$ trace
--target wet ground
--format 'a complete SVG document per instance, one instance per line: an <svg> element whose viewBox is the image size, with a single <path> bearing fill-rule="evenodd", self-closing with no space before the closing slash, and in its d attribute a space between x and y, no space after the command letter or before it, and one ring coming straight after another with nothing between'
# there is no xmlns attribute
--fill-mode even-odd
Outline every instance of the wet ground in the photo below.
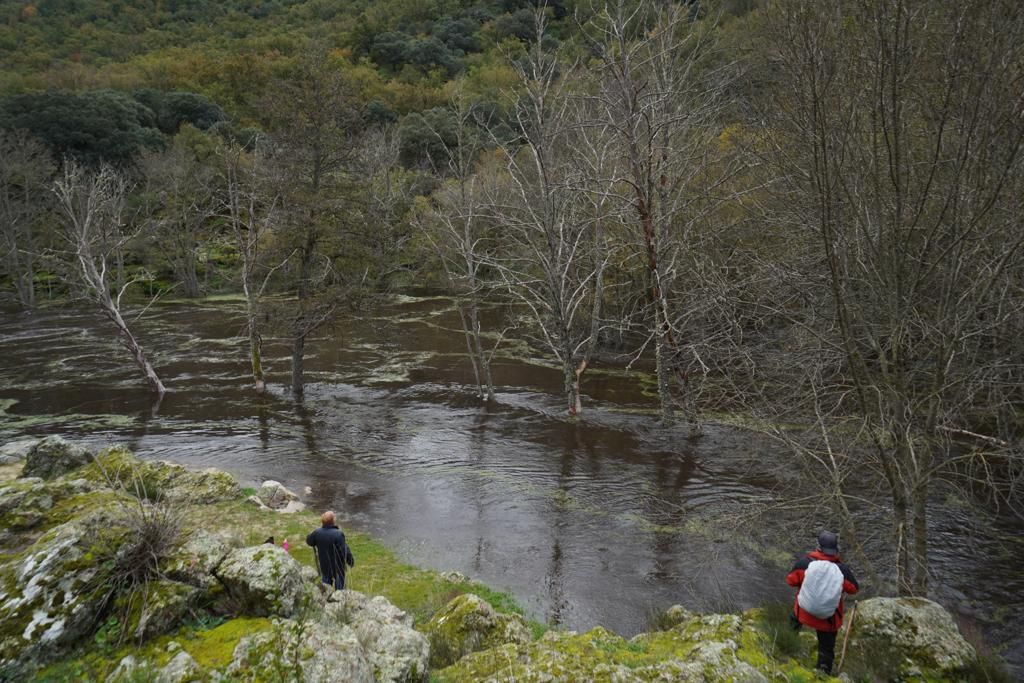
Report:
<svg viewBox="0 0 1024 683"><path fill-rule="evenodd" d="M336 508L344 524L377 534L411 563L462 572L515 595L533 617L579 630L600 624L626 635L642 631L653 613L677 602L696 609L740 609L792 596L783 580L793 553L810 542L810 531L830 521L812 518L795 527L785 514L756 514L775 501L787 454L755 434L710 424L703 439L687 440L685 430L661 428L651 415L656 400L645 392L647 376L608 369L589 372L584 381L584 418L573 422L564 418L557 374L521 344L510 344L495 365L497 404L484 408L474 397L457 316L446 299L401 297L371 314L343 324L309 344L307 392L301 405L287 398L288 350L281 340L268 339L265 352L272 392L261 398L251 392L240 303L232 301L157 305L139 324L139 335L170 392L156 408L125 352L116 346L103 321L90 311L48 310L34 314L0 313L0 439L55 433L99 443L123 442L142 456L231 470L248 486L273 478L300 492L308 485L313 506ZM961 501L938 495L932 514L936 598L984 631L1017 666L1024 664L1024 544L1019 523L982 516Z"/></svg>

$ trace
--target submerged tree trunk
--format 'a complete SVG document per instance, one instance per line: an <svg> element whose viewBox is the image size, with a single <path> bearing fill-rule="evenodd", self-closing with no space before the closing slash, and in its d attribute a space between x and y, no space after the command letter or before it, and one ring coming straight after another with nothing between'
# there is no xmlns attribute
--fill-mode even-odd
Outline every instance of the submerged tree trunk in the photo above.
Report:
<svg viewBox="0 0 1024 683"><path fill-rule="evenodd" d="M927 596L929 582L928 577L928 544L927 499L928 487L926 482L919 482L914 489L912 495L913 552L912 561L914 570L912 588L913 593L918 596Z"/></svg>
<svg viewBox="0 0 1024 683"><path fill-rule="evenodd" d="M117 329L119 342L132 356L135 362L142 371L151 389L161 397L167 392L165 387L123 318L118 307L108 296L99 302L104 313L114 324Z"/></svg>
<svg viewBox="0 0 1024 683"><path fill-rule="evenodd" d="M262 349L262 339L259 333L256 320L254 315L250 314L248 317L249 339L251 366L255 389L258 394L264 393L265 389L265 383L263 370L261 353Z"/></svg>
<svg viewBox="0 0 1024 683"><path fill-rule="evenodd" d="M294 338L292 347L291 372L291 390L294 397L299 398L303 396L304 392L304 350L306 338L306 332L299 332Z"/></svg>
<svg viewBox="0 0 1024 683"><path fill-rule="evenodd" d="M473 370L479 399L494 402L494 391L489 359L484 351L481 336L481 327L479 317L479 305L475 298L470 299L465 308L461 305L457 306Z"/></svg>
<svg viewBox="0 0 1024 683"><path fill-rule="evenodd" d="M34 284L35 272L33 255L29 251L22 254L14 253L13 264L11 268L12 279L17 293L19 303L25 310L33 310L36 305L36 298ZM20 252L19 248L15 247L13 251Z"/></svg>

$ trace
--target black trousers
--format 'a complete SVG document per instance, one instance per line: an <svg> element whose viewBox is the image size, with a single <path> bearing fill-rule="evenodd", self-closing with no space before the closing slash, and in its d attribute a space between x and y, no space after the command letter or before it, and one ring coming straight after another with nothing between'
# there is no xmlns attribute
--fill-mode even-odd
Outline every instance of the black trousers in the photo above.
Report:
<svg viewBox="0 0 1024 683"><path fill-rule="evenodd" d="M817 668L826 673L831 673L832 668L835 655L835 645L837 637L837 632L824 631L817 630L818 649L818 655Z"/></svg>
<svg viewBox="0 0 1024 683"><path fill-rule="evenodd" d="M326 575L322 576L322 582L335 588L336 589L341 590L345 588L345 573L341 573L334 576Z"/></svg>

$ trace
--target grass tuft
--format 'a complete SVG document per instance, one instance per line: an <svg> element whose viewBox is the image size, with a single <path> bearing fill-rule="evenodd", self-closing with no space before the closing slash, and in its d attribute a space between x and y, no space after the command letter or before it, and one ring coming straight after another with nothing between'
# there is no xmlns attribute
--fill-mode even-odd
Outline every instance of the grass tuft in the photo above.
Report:
<svg viewBox="0 0 1024 683"><path fill-rule="evenodd" d="M803 647L798 630L794 629L790 617L793 609L791 603L778 601L766 604L761 610L759 627L768 647L776 658L787 657L793 658L797 657L802 653Z"/></svg>

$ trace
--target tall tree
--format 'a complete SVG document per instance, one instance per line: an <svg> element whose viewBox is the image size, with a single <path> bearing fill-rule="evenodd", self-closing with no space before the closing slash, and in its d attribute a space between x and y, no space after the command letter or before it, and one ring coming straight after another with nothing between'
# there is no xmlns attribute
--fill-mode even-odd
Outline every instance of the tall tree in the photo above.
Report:
<svg viewBox="0 0 1024 683"><path fill-rule="evenodd" d="M339 288L345 284L342 274L336 270L332 255L343 251L336 246L344 237L342 227L351 217L344 214L346 194L353 185L346 172L355 160L360 119L352 93L338 65L324 45L312 44L298 57L292 69L270 87L266 107L273 151L272 161L282 197L280 218L284 223L279 243L296 254L288 264L297 303L286 313L288 332L292 340L291 391L298 398L304 392L304 361L306 341L311 334L335 315L340 297Z"/></svg>
<svg viewBox="0 0 1024 683"><path fill-rule="evenodd" d="M255 391L261 394L265 391L266 382L262 358L262 341L261 321L264 316L264 295L276 271L286 265L292 254L286 254L280 262L273 266L267 263L266 251L272 251L270 243L273 237L273 221L279 200L266 174L263 143L258 139L251 154L237 144L225 144L218 151L220 174L217 202L217 213L227 223L240 263L239 279L246 305L246 325L251 369Z"/></svg>
<svg viewBox="0 0 1024 683"><path fill-rule="evenodd" d="M821 416L853 415L860 423L858 457L845 460L846 465L880 472L889 499L895 587L901 594L925 594L929 585L928 496L937 477L958 478L980 456L972 449L967 457L951 437L966 438L1011 454L1010 434L987 434L975 411L981 396L993 415L1021 400L1020 357L1011 338L1020 332L1019 285L1024 269L1024 235L1019 226L1022 190L1024 10L1011 0L984 0L972 3L935 3L924 0L855 0L841 4L786 0L771 15L770 34L780 81L765 134L772 147L771 159L781 177L775 213L779 225L792 226L790 283L813 308L799 323L811 332L822 351L814 367L816 400Z"/></svg>
<svg viewBox="0 0 1024 683"><path fill-rule="evenodd" d="M650 335L654 342L658 389L662 418L672 418L677 394L692 433L700 432L700 419L691 384L702 363L682 324L686 317L673 307L673 292L687 257L687 234L706 211L706 206L723 177L711 174L711 153L716 147L718 117L723 107L723 72L706 67L707 57L714 50L711 22L695 22L688 7L677 3L620 1L604 6L582 30L592 52L598 57L600 85L590 97L595 119L621 156L621 173L604 179L606 191L632 208L649 287Z"/></svg>
<svg viewBox="0 0 1024 683"><path fill-rule="evenodd" d="M436 170L445 178L444 185L433 194L434 203L427 219L425 233L440 261L450 287L457 298L457 306L479 398L488 401L494 401L494 387L490 360L498 344L486 345L481 316L481 306L486 293L494 288L484 275L487 261L493 258L495 238L487 209L487 190L483 187L494 179L493 169L478 169L479 158L486 141L482 126L487 124L479 107L470 101L462 83L458 83L450 100L450 107L456 123L452 131L431 128L436 141L444 149L443 164Z"/></svg>
<svg viewBox="0 0 1024 683"><path fill-rule="evenodd" d="M577 117L578 110L569 88L573 66L561 63L557 53L547 48L545 10L541 6L535 13L536 37L525 58L518 62L519 90L513 109L514 140L498 142L505 164L506 182L491 200L490 215L501 228L503 239L501 253L490 263L500 274L510 294L527 306L542 342L554 356L561 369L568 412L576 416L582 409L580 378L587 365L580 361L596 336L591 318L605 260L609 256L591 249L597 219L580 191L579 165L574 160L576 137L582 134Z"/></svg>
<svg viewBox="0 0 1024 683"><path fill-rule="evenodd" d="M146 181L142 193L151 226L152 244L168 263L184 296L190 298L200 297L202 287L200 272L205 246L211 240L209 221L214 214L213 184L214 172L212 166L199 161L192 150L179 138L166 152L144 156L140 165Z"/></svg>

